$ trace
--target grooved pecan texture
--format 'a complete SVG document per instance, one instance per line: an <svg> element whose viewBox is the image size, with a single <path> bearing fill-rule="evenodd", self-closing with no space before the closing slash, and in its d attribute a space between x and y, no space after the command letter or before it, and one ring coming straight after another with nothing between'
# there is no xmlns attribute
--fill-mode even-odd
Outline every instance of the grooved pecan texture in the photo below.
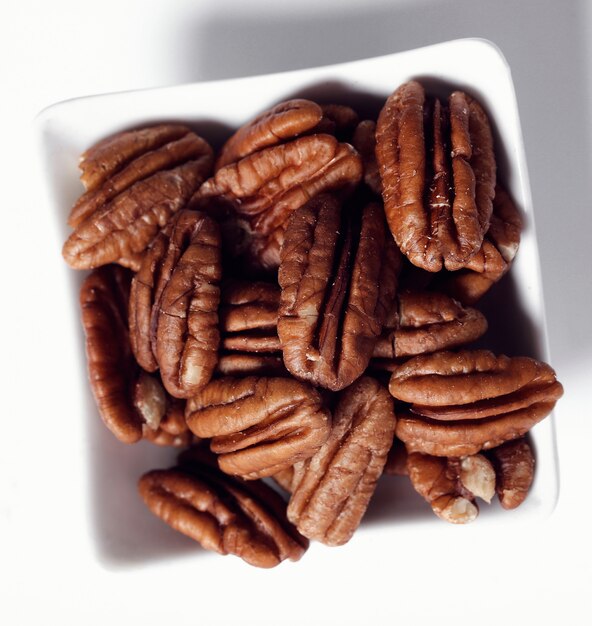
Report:
<svg viewBox="0 0 592 626"><path fill-rule="evenodd" d="M389 389L396 398L411 403L410 412L400 415L396 435L404 441L409 449L439 456L462 456L495 447L506 441L522 436L539 421L549 414L563 390L552 369L546 364L527 357L496 356L488 351L441 352L413 358L396 369L391 378Z"/></svg>
<svg viewBox="0 0 592 626"><path fill-rule="evenodd" d="M511 197L501 186L497 184L493 205L493 212L489 228L479 251L467 264L465 268L458 272L446 275L440 280L436 281L437 288L441 289L464 304L474 304L497 282L508 272L519 246L522 227L522 220L519 212Z"/></svg>
<svg viewBox="0 0 592 626"><path fill-rule="evenodd" d="M212 165L213 154L210 145L185 127L177 125L164 125L119 134L94 146L85 153L81 162L82 178L89 190L74 204L68 223L75 229L63 246L63 256L67 263L75 269L89 269L110 263L118 263L134 270L139 268L142 255L149 243L175 212L182 208L208 175Z"/></svg>
<svg viewBox="0 0 592 626"><path fill-rule="evenodd" d="M331 419L329 411L324 408L320 394L309 385L287 378L264 378L249 377L240 379L224 378L213 381L187 402L186 419L190 430L202 438L211 438L211 450L218 455L219 466L224 472L252 479L269 476L314 454L327 438L329 432Z"/></svg>
<svg viewBox="0 0 592 626"><path fill-rule="evenodd" d="M278 333L282 346L286 367L296 377L333 390L343 389L361 375L367 366L387 313L395 297L399 258L387 231L381 206L373 203L366 205L361 212L347 206L342 209L334 197L323 195L314 199L295 213L289 222L283 247L278 279L282 289L278 325Z"/></svg>
<svg viewBox="0 0 592 626"><path fill-rule="evenodd" d="M436 98L427 98L423 87L415 80L400 86L387 100L378 119L376 133L376 156L380 172L385 209L390 228L399 247L412 263L433 273L442 269L459 270L479 251L490 221L496 176L496 168L491 130L487 116L478 102L463 92L452 92L446 105Z"/></svg>
<svg viewBox="0 0 592 626"><path fill-rule="evenodd" d="M376 194L380 196L382 192L382 184L376 158L376 140L375 136L376 130L376 123L371 120L364 120L359 123L354 132L352 139L352 144L359 153L361 157L364 169L364 181L369 188Z"/></svg>
<svg viewBox="0 0 592 626"><path fill-rule="evenodd" d="M131 275L129 271L117 266L111 265L94 270L83 282L80 293L80 302L83 325L86 337L86 350L88 370L91 387L101 418L109 430L121 441L128 443L134 443L142 437L142 421L140 416L134 409L129 396L131 386L137 371L128 341L127 313Z"/></svg>
<svg viewBox="0 0 592 626"><path fill-rule="evenodd" d="M280 291L276 284L261 282L233 281L223 286L220 313L220 324L222 335L221 345L224 350L235 351L273 353L282 351L277 332L278 307L280 298Z"/></svg>
<svg viewBox="0 0 592 626"><path fill-rule="evenodd" d="M215 372L218 376L241 376L273 377L290 376L284 365L281 354L247 353L243 352L227 351L219 354Z"/></svg>
<svg viewBox="0 0 592 626"><path fill-rule="evenodd" d="M452 298L436 292L422 292L400 291L388 318L386 325L374 348L373 357L387 359L392 359L411 356L433 352L463 345L477 339L487 331L487 320L477 309L463 306Z"/></svg>
<svg viewBox="0 0 592 626"><path fill-rule="evenodd" d="M492 461L496 472L496 491L503 509L513 509L517 507L525 500L534 478L535 459L531 447L524 437L516 440L509 441L489 451L488 455Z"/></svg>
<svg viewBox="0 0 592 626"><path fill-rule="evenodd" d="M296 466L292 484L292 494L288 507L288 517L304 536L332 546L345 544L351 538L361 521L385 464L388 452L392 444L396 422L392 399L384 388L372 378L363 377L341 393L334 415L331 432L326 442L313 457Z"/></svg>
<svg viewBox="0 0 592 626"><path fill-rule="evenodd" d="M495 492L495 472L490 462L482 455L478 454L461 458L447 458L412 452L407 456L407 470L413 487L430 505L437 516L446 521L461 525L475 520L479 511L475 498L480 497L489 503Z"/></svg>
<svg viewBox="0 0 592 626"><path fill-rule="evenodd" d="M321 121L323 117L323 110L317 103L304 99L292 99L281 103L264 112L248 123L243 126L226 141L216 162L216 170L245 157L266 147L272 146L302 134L316 127Z"/></svg>
<svg viewBox="0 0 592 626"><path fill-rule="evenodd" d="M277 493L262 483L257 484L249 483L225 475L208 464L192 461L168 470L154 470L142 476L139 482L139 492L145 503L153 513L173 528L200 543L204 548L224 555L231 554L238 556L251 565L264 568L274 567L286 559L299 560L309 546L307 540L299 535L285 517L285 504Z"/></svg>
<svg viewBox="0 0 592 626"><path fill-rule="evenodd" d="M137 302L143 314L134 318L132 306L132 318L142 322L138 331L141 336L149 331L152 354L160 369L164 386L172 396L182 398L189 397L209 381L216 365L219 341L218 310L220 295L219 283L221 278L220 241L218 226L210 217L195 211L181 211L174 219L169 230L163 231L153 247L136 279ZM146 313L152 301L151 314Z"/></svg>
<svg viewBox="0 0 592 626"><path fill-rule="evenodd" d="M351 145L338 142L336 138L327 134L315 134L298 138L285 143L268 147L220 168L215 175L204 183L194 197L193 202L202 204L212 199L229 203L239 215L248 222L254 241L248 243L253 255L258 258L264 268L277 267L279 249L282 243L285 224L291 213L304 204L312 197L324 192L355 187L362 175L362 165L358 154Z"/></svg>
<svg viewBox="0 0 592 626"><path fill-rule="evenodd" d="M111 432L123 443L133 443L144 438L161 445L186 445L194 438L186 426L183 414L184 405L167 394L158 378L141 371L136 364L130 348L127 323L127 314L131 275L129 271L114 265L94 269L83 283L80 294L83 324L86 336L86 347L90 384L102 419Z"/></svg>

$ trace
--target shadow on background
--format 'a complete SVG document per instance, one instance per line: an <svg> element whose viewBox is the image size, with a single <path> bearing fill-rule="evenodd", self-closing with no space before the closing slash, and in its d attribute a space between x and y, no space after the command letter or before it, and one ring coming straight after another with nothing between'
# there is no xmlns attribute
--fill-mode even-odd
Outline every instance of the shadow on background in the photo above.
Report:
<svg viewBox="0 0 592 626"><path fill-rule="evenodd" d="M590 71L587 44L585 0L562 3L551 0L498 1L475 3L471 0L419 0L376 4L368 2L336 9L334 3L318 6L313 16L293 9L289 17L278 15L271 6L266 13L249 9L234 14L214 13L197 24L190 14L179 15L178 28L172 33L171 76L177 82L245 76L343 62L396 52L462 37L485 37L500 46L512 69L521 116L537 225L553 363L559 370L578 367L578 360L592 351L592 331L587 317L592 304L591 291L582 287L591 281L583 274L585 265L574 250L586 251L592 226L592 211L587 207L589 174L592 162L587 146L589 96L583 76ZM570 301L570 320L565 320L564 303Z"/></svg>

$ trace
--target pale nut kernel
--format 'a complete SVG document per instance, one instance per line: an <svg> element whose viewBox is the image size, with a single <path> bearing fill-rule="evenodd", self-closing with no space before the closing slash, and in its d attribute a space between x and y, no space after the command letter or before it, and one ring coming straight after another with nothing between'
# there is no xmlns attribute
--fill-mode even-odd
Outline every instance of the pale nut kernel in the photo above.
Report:
<svg viewBox="0 0 592 626"><path fill-rule="evenodd" d="M477 454L462 458L460 464L459 478L463 486L475 496L480 498L490 503L495 493L496 478L494 468L488 459L481 454Z"/></svg>

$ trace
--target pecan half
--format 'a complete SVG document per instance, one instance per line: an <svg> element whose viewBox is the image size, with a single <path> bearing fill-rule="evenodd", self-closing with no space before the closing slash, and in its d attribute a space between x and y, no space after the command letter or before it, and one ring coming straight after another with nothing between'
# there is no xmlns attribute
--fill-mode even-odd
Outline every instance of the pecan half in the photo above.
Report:
<svg viewBox="0 0 592 626"><path fill-rule="evenodd" d="M209 144L183 126L166 125L120 134L87 151L83 160L83 179L88 181L90 188L75 204L70 215L69 222L75 229L64 245L62 253L67 263L75 269L88 269L115 262L137 270L145 248L176 211L183 207L210 172L212 163L212 150Z"/></svg>
<svg viewBox="0 0 592 626"><path fill-rule="evenodd" d="M283 226L291 213L315 195L347 186L355 186L362 176L361 161L356 151L348 144L339 143L333 136L324 133L299 138L284 144L273 146L247 156L218 170L215 175L202 185L194 200L202 202L207 198L218 197L231 203L238 214L247 218L255 232L262 236L266 236L276 229Z"/></svg>
<svg viewBox="0 0 592 626"><path fill-rule="evenodd" d="M513 509L517 507L525 500L534 478L534 470L535 460L531 447L524 437L503 444L490 450L488 454L493 463L496 473L496 491L502 507L506 509Z"/></svg>
<svg viewBox="0 0 592 626"><path fill-rule="evenodd" d="M331 432L326 442L314 456L296 467L292 485L292 494L288 507L288 517L304 536L332 546L345 544L350 539L360 523L383 469L393 439L396 420L393 408L393 402L386 390L373 378L363 377L345 390L340 396L334 415Z"/></svg>
<svg viewBox="0 0 592 626"><path fill-rule="evenodd" d="M127 314L131 273L121 267L110 265L93 270L83 283L80 294L83 324L86 336L86 349L90 382L100 415L109 430L123 443L133 443L143 438L162 445L185 445L194 439L185 423L182 404L170 397L163 388L158 378L140 371L131 352L127 324Z"/></svg>
<svg viewBox="0 0 592 626"><path fill-rule="evenodd" d="M463 306L452 298L436 292L422 292L400 291L395 302L396 306L391 310L387 323L388 327L384 329L374 348L373 358L392 359L411 356L433 352L463 345L477 339L487 331L487 320L477 309Z"/></svg>
<svg viewBox="0 0 592 626"><path fill-rule="evenodd" d="M146 309L153 299L149 330L153 355L160 368L163 383L168 392L175 397L184 398L191 396L209 381L216 365L219 340L218 317L221 271L219 230L216 223L206 215L195 211L181 211L173 221L169 231L160 234L165 243L155 245L159 252L155 260L150 257L146 261L154 277L139 286L145 292L140 306ZM144 325L149 318L146 312L142 317Z"/></svg>
<svg viewBox="0 0 592 626"><path fill-rule="evenodd" d="M440 456L458 456L475 453L482 449L488 449L521 436L550 412L563 390L552 369L546 364L527 357L496 356L488 351L443 352L413 358L397 368L391 378L389 389L394 396L411 404L411 414L401 415L396 434L411 449Z"/></svg>
<svg viewBox="0 0 592 626"><path fill-rule="evenodd" d="M323 407L321 395L309 385L287 378L264 378L249 377L241 379L224 378L213 381L187 402L186 417L189 428L200 437L212 438L210 449L218 455L219 466L224 472L251 479L269 476L314 454L327 438L330 427L330 413Z"/></svg>
<svg viewBox="0 0 592 626"><path fill-rule="evenodd" d="M137 370L129 345L127 322L127 312L131 275L129 271L117 266L110 265L96 269L83 282L80 293L80 301L83 325L86 337L86 350L88 371L91 387L101 418L109 430L121 441L132 444L142 438L142 420L130 401L129 395L132 382L135 378Z"/></svg>
<svg viewBox="0 0 592 626"><path fill-rule="evenodd" d="M243 126L226 141L216 162L216 170L269 146L277 145L287 139L293 138L315 128L323 118L323 109L317 104L307 99L292 99L281 103L262 113L253 120Z"/></svg>
<svg viewBox="0 0 592 626"><path fill-rule="evenodd" d="M491 464L484 456L479 454L458 458L444 458L413 452L407 456L407 470L413 487L430 505L437 516L446 521L457 524L462 524L474 521L479 511L475 498L480 497L489 503L495 492L495 473Z"/></svg>
<svg viewBox="0 0 592 626"><path fill-rule="evenodd" d="M385 209L390 228L399 247L413 264L435 273L444 266L450 270L460 269L479 251L490 221L496 176L496 168L491 130L487 116L477 101L463 92L452 92L445 106L436 98L426 98L424 88L415 80L400 86L388 99L379 116L376 132L376 156L380 172Z"/></svg>
<svg viewBox="0 0 592 626"><path fill-rule="evenodd" d="M300 536L285 517L285 504L279 495L262 483L249 483L225 475L211 465L193 462L168 470L154 470L142 476L139 482L139 493L151 512L173 528L200 543L203 548L217 552L222 555L235 554L251 565L266 568L274 567L286 559L299 560L309 546L307 540Z"/></svg>
<svg viewBox="0 0 592 626"><path fill-rule="evenodd" d="M319 196L295 212L289 223L281 255L279 282L282 288L278 325L278 333L282 346L286 367L296 377L333 390L343 389L361 375L367 366L387 313L395 296L399 258L398 253L386 229L382 208L376 203L367 204L362 211L347 207L342 211L338 202L331 196Z"/></svg>
<svg viewBox="0 0 592 626"><path fill-rule="evenodd" d="M508 272L519 246L522 227L522 221L519 211L508 193L498 184L493 203L493 212L490 225L480 250L467 264L463 270L450 274L444 275L443 279L436 281L436 286L460 301L464 304L474 304L497 282Z"/></svg>
<svg viewBox="0 0 592 626"><path fill-rule="evenodd" d="M280 290L276 284L261 282L233 281L223 286L220 310L220 324L222 337L221 344L223 349L230 351L259 352L281 352L281 347L277 333L278 308L280 296Z"/></svg>
<svg viewBox="0 0 592 626"><path fill-rule="evenodd" d="M187 127L179 124L163 124L138 130L121 132L103 139L92 146L83 153L80 158L81 181L87 191L92 191L98 188L111 176L126 166L135 159L182 137L190 132Z"/></svg>
<svg viewBox="0 0 592 626"><path fill-rule="evenodd" d="M364 120L359 123L354 132L352 139L352 144L361 156L364 169L364 181L369 188L375 193L380 196L382 192L382 183L375 154L376 146L376 140L375 136L376 128L376 123L371 120Z"/></svg>

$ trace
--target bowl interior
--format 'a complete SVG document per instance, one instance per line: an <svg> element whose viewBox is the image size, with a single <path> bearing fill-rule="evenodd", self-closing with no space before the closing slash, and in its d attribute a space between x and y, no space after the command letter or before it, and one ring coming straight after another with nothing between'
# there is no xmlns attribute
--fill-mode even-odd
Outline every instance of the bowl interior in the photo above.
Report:
<svg viewBox="0 0 592 626"><path fill-rule="evenodd" d="M270 75L84 98L57 104L42 112L37 121L37 133L49 207L59 225L60 245L68 235L66 220L70 207L82 191L77 168L78 156L92 143L114 132L164 121L183 121L217 147L240 125L275 103L293 97L306 97L322 103L350 104L361 116L375 119L387 96L401 83L412 78L420 80L430 92L445 95L456 88L465 90L482 101L493 123L500 178L511 193L523 214L525 224L519 252L510 273L478 304L491 325L483 343L496 352L547 359L547 341L533 212L516 102L510 72L497 48L482 40L461 40L402 53L340 65ZM101 423L88 387L82 329L70 329L65 348L78 351L78 368L67 384L79 386L84 392L69 403L67 411L84 416L86 428L82 437L59 443L80 452L81 470L88 478L89 525L99 558L109 566L127 566L170 557L201 553L192 541L172 531L148 513L136 492L137 478L147 470L172 465L177 452L144 442L129 447L117 442ZM537 474L528 500L512 513L503 512L497 503L482 506L477 525L518 522L550 514L557 498L557 470L553 422L549 418L536 427L531 434L537 457ZM404 477L383 477L358 532L383 533L396 524L402 532L419 524L441 524ZM71 305L78 315L78 291L85 274L65 269L58 279L67 281L71 288Z"/></svg>

